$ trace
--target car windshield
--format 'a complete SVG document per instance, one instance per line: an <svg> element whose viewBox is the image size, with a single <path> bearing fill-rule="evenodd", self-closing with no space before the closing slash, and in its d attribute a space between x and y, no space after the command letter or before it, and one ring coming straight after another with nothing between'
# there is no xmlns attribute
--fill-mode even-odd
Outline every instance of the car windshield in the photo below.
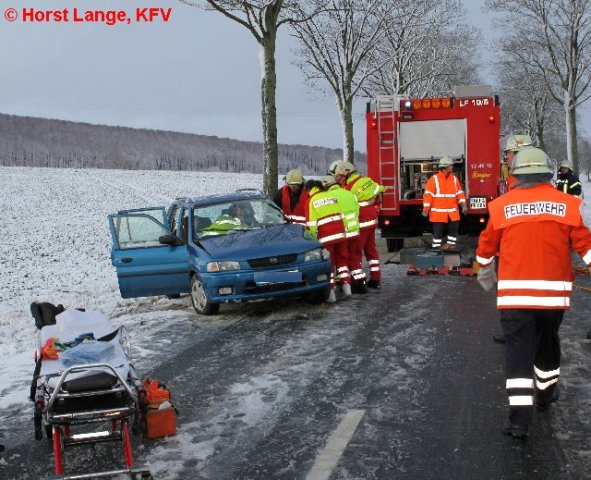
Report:
<svg viewBox="0 0 591 480"><path fill-rule="evenodd" d="M285 223L285 220L280 210L270 199L260 199L241 200L210 205L203 207L194 207L193 212L193 221L194 237L199 238L222 235L239 231L258 229Z"/></svg>

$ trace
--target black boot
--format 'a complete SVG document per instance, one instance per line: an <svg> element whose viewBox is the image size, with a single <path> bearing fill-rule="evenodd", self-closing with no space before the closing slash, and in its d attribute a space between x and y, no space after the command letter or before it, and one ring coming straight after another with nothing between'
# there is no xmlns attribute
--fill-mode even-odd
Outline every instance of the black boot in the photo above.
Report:
<svg viewBox="0 0 591 480"><path fill-rule="evenodd" d="M357 294L367 294L368 292L367 286L364 280L355 280L357 281L353 281L352 289L352 293Z"/></svg>
<svg viewBox="0 0 591 480"><path fill-rule="evenodd" d="M556 384L550 397L542 400L537 398L535 400L535 406L536 410L540 412L544 412L548 410L551 404L557 402L560 396L560 386Z"/></svg>
<svg viewBox="0 0 591 480"><path fill-rule="evenodd" d="M378 280L371 280L367 283L367 287L374 289L379 289L381 288L380 281Z"/></svg>

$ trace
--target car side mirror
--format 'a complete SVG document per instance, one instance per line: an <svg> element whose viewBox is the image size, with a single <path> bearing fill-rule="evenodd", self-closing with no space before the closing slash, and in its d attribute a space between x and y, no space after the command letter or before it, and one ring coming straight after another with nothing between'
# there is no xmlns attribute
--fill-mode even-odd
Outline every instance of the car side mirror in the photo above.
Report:
<svg viewBox="0 0 591 480"><path fill-rule="evenodd" d="M167 234L165 235L160 236L158 240L160 244L172 246L177 246L182 245L185 243L173 234Z"/></svg>

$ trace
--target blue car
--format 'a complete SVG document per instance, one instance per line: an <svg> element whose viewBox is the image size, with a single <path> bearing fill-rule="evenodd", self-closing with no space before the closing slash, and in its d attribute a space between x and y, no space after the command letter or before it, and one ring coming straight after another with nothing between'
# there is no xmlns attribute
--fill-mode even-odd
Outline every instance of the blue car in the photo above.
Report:
<svg viewBox="0 0 591 480"><path fill-rule="evenodd" d="M112 239L111 261L116 270L121 297L128 298L163 295L174 296L190 292L194 308L198 313L206 315L217 314L221 303L272 298L286 296L304 296L310 303L321 303L328 297L331 266L328 252L299 225L287 223L281 211L268 196L259 191L243 190L230 195L177 199L167 210L163 207L125 210L109 216Z"/></svg>

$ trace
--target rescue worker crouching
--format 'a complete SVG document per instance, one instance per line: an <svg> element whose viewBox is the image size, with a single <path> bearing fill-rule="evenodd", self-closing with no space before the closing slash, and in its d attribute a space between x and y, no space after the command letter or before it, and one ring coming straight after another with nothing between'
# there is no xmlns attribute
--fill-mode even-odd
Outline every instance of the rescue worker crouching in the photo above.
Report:
<svg viewBox="0 0 591 480"><path fill-rule="evenodd" d="M428 217L433 229L433 238L432 247L445 250L456 248L460 216L458 206L465 216L468 212L465 195L459 180L453 173L453 160L448 156L443 156L438 163L438 173L428 178L423 196L423 216ZM446 243L442 245L444 233L447 224L447 238Z"/></svg>
<svg viewBox="0 0 591 480"><path fill-rule="evenodd" d="M307 191L304 188L304 179L300 169L293 169L288 172L285 177L285 185L281 187L275 195L273 199L276 205L280 207L286 217L291 223L306 224L306 210L308 206L309 198Z"/></svg>
<svg viewBox="0 0 591 480"><path fill-rule="evenodd" d="M514 188L489 203L489 222L480 236L476 256L479 265L478 282L488 291L496 280L494 258L499 256L497 303L506 340L506 390L509 401L509 420L503 430L505 434L518 438L527 437L533 418L534 405L539 411L544 411L559 398L560 356L560 342L558 334L565 310L569 308L573 282L570 246L579 253L591 271L591 231L584 225L580 212L581 200L556 190L551 184L553 168L546 154L538 148L528 147L519 151L512 164L511 172L518 181Z"/></svg>
<svg viewBox="0 0 591 480"><path fill-rule="evenodd" d="M380 258L376 245L375 234L378 224L376 204L381 194L385 191L385 187L377 183L370 178L362 176L351 162L345 161L338 163L335 167L335 179L354 195L360 207L359 216L359 224L360 230L358 248L355 252L354 264L362 265L362 254L364 254L370 268L370 279L366 286L375 289L381 289L381 282ZM360 281L366 279L359 276Z"/></svg>
<svg viewBox="0 0 591 480"><path fill-rule="evenodd" d="M335 272L340 276L343 292L347 297L351 295L351 282L348 264L348 250L344 220L344 216L339 203L338 195L333 191L324 191L321 181L315 180L308 180L305 184L305 188L309 195L309 204L307 216L307 228L321 243L330 253L332 268L330 283L330 292L327 302L332 303L336 302L335 283Z"/></svg>
<svg viewBox="0 0 591 480"><path fill-rule="evenodd" d="M559 166L556 182L555 181L556 188L564 193L580 198L582 194L582 186L578 176L573 173L572 164L568 161L563 161Z"/></svg>
<svg viewBox="0 0 591 480"><path fill-rule="evenodd" d="M363 294L368 293L361 261L361 253L359 249L359 236L360 232L359 221L359 215L360 207L354 195L349 191L341 187L335 178L329 175L323 178L322 182L324 190L329 191L337 196L340 208L343 215L343 220L345 227L345 233L348 252L348 266L350 278L349 283L352 285L342 284L343 292L346 296L350 295L350 292Z"/></svg>

